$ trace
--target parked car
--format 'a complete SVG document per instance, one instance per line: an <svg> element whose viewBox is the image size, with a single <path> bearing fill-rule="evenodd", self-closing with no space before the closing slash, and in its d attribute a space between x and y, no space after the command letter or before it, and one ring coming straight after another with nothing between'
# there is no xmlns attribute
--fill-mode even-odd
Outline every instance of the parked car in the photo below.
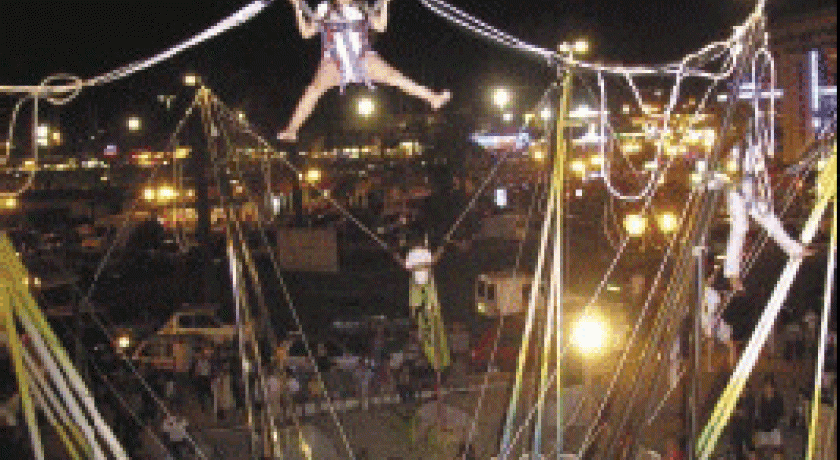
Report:
<svg viewBox="0 0 840 460"><path fill-rule="evenodd" d="M330 365L336 368L349 371L356 367L360 356L351 352L344 343L334 337L314 337L309 339L309 344L313 357L317 356L319 346L323 346ZM293 332L279 345L286 348L286 364L300 371L314 371L314 365L305 345L302 334L298 332Z"/></svg>

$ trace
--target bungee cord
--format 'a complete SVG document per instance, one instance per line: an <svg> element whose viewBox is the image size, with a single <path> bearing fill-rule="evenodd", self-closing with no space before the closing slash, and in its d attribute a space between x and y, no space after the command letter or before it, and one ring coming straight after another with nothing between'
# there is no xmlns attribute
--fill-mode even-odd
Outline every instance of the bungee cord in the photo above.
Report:
<svg viewBox="0 0 840 460"><path fill-rule="evenodd" d="M712 72L702 70L702 66L711 60L709 55L714 55L714 49L726 48L734 59L742 50L739 43L750 29L763 21L767 0L758 0L755 9L741 25L735 27L730 38L712 43L676 62L657 66L639 66L609 65L581 61L561 51L552 51L526 42L510 35L494 27L442 0L420 0L421 4L435 14L446 20L503 46L530 53L544 60L550 65L559 64L580 70L609 73L617 75L625 75L652 76L673 74L714 80L726 78L728 71ZM690 66L693 61L698 61L699 67Z"/></svg>
<svg viewBox="0 0 840 460"><path fill-rule="evenodd" d="M318 366L312 349L311 342L305 332L302 321L289 292L288 287L283 278L279 263L273 251L269 250L268 254L276 277L278 281L285 301L288 306L294 323L301 335L302 341L308 360L313 364L316 378L320 387L324 389L324 395L330 416L337 428L344 447L350 459L354 460L355 456L344 427L339 418L331 396L326 390L325 380ZM274 150L264 139L241 120L214 94L209 93L210 103L217 108L218 112L233 122L235 126L254 138L260 144L272 151ZM263 229L260 234L266 247L270 248L262 223L264 218L260 212L260 224Z"/></svg>
<svg viewBox="0 0 840 460"><path fill-rule="evenodd" d="M623 241L611 266L607 271L607 273L604 277L596 290L596 292L592 299L586 306L584 310L586 314L591 306L598 297L598 296L605 285L612 271L617 265L617 263L620 258L629 239L629 236L626 236ZM614 388L615 382L617 380L617 374L614 373L615 377L605 398L598 411L598 415L596 419L601 416L609 396L612 392L612 388ZM648 209L651 205L653 193L646 196L644 209ZM521 427L514 440L514 444L516 439L521 434L522 430L528 422L533 414L533 410L532 413ZM504 455L507 455L513 447L513 443L510 443ZM587 435L587 439L584 446L593 433L591 427ZM541 401L545 396L545 391L539 396ZM663 265L660 266L660 276L663 269L665 261L663 261ZM551 379L553 383L556 377L556 373ZM645 309L650 304L647 301ZM654 184L658 185L658 181ZM638 322L637 326L636 330L638 330ZM624 356L626 358L626 350ZM503 441L503 447L505 444ZM676 240L672 240L672 242Z"/></svg>
<svg viewBox="0 0 840 460"><path fill-rule="evenodd" d="M252 281L251 286L255 292L262 317L260 321L266 331L270 349L276 350L277 342L259 278L259 274L246 240L240 219L230 206L226 205L229 236L235 236L239 247L239 252L244 259L244 266L250 274ZM257 374L265 408L272 411L262 418L268 419L269 434L263 442L271 445L273 450L279 448L278 443L279 431L277 425L277 407L271 406L277 402L269 397L268 383L265 377L261 354L256 349L253 353L256 361ZM222 128L223 119L218 108L214 111L210 110L210 127L205 128L207 132L216 133L223 139L228 152L236 151L227 129ZM309 345L309 340L300 324L299 326L308 354L308 358L316 371L316 377L321 383L322 388L326 388ZM264 218L259 207L257 223L260 229L259 234L262 244L267 248L272 247L268 241L264 224ZM291 421L301 441L304 437L301 421L295 410L289 411ZM245 190L252 202L256 202L243 176L239 159L235 157L236 170L245 185ZM288 391L283 391L281 396L287 408L294 408L295 403ZM223 180L220 176L220 161L216 155L215 168L220 190L229 190L229 187L222 187ZM275 262L273 266L282 287L285 291L286 286ZM258 344L253 327L250 332L252 345ZM253 417L249 417L249 425L253 427ZM218 101L214 99L211 106L216 107ZM230 233L231 222L236 233ZM308 452L304 452L308 460L312 458ZM342 426L338 425L339 432L343 434ZM273 252L269 250L269 255L273 258ZM293 310L294 304L287 302ZM254 320L249 320L249 324L254 324Z"/></svg>
<svg viewBox="0 0 840 460"><path fill-rule="evenodd" d="M209 28L184 41L161 52L151 57L137 61L95 77L84 79L75 76L64 74L59 74L49 77L39 85L0 85L0 94L23 94L32 97L42 97L57 105L63 105L77 96L84 88L108 84L127 77L167 60L184 51L249 21L271 4L273 0L255 0ZM71 84L51 85L53 80L63 79L72 80Z"/></svg>
<svg viewBox="0 0 840 460"><path fill-rule="evenodd" d="M0 163L9 163L14 137L14 128L18 112L25 101L31 99L33 103L33 117L31 129L32 137L32 159L37 165L39 148L37 136L39 99L43 99L56 106L62 106L74 100L86 88L109 84L151 67L228 30L250 21L274 0L255 0L215 25L183 42L149 58L135 62L93 78L84 79L72 74L60 73L49 76L38 85L0 85L0 94L23 95L16 104L13 110L8 132L9 147L4 155L5 161ZM29 172L23 184L11 194L17 196L33 186L36 171Z"/></svg>

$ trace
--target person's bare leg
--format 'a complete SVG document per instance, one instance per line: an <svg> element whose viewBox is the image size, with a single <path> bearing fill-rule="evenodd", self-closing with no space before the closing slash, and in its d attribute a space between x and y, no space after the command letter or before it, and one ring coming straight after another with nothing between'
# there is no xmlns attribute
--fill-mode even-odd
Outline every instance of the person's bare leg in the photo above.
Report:
<svg viewBox="0 0 840 460"><path fill-rule="evenodd" d="M277 135L278 140L287 141L296 141L298 130L311 114L320 98L330 89L336 86L340 83L340 76L338 67L334 62L322 59L312 81L307 87L298 104L286 128Z"/></svg>
<svg viewBox="0 0 840 460"><path fill-rule="evenodd" d="M418 84L407 77L384 61L380 56L374 53L366 54L366 64L369 77L376 83L385 84L396 87L408 94L421 99L425 101L431 105L433 109L437 110L447 103L451 97L451 93L447 90L443 91L437 93L426 87Z"/></svg>

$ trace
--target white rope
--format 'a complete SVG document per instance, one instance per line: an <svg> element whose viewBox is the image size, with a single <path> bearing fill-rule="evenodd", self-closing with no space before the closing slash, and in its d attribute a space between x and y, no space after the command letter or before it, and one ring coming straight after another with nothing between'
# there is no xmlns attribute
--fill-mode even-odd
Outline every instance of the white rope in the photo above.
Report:
<svg viewBox="0 0 840 460"><path fill-rule="evenodd" d="M457 25L504 46L533 54L551 63L560 63L566 66L593 72L603 72L618 75L630 74L635 75L652 75L683 74L688 77L695 77L715 80L724 78L731 69L725 69L720 72L710 72L690 66L691 62L708 60L709 55L717 48L727 48L734 58L743 49L738 44L752 28L763 23L766 0L759 0L755 8L742 25L735 27L732 35L729 39L714 42L687 56L678 62L655 66L633 66L617 65L613 66L581 61L564 53L552 51L526 42L489 25L475 17L442 0L420 0L421 4L437 15Z"/></svg>
<svg viewBox="0 0 840 460"><path fill-rule="evenodd" d="M308 358L314 365L315 375L320 387L324 389L324 395L329 413L338 431L345 449L351 460L356 459L345 429L338 415L333 399L327 390L324 377L318 366L311 346L311 342L305 332L302 321L289 293L288 288L282 277L280 268L274 252L268 251L272 266L279 282L285 299L297 329L301 334L301 338ZM246 134L250 135L259 143L273 152L275 150L258 134L248 125L238 117L214 94L210 92L211 104L216 107L219 117L223 116L231 121ZM291 162L284 158L285 162L292 168ZM264 238L264 243L269 243Z"/></svg>
<svg viewBox="0 0 840 460"><path fill-rule="evenodd" d="M724 395L715 408L715 414L721 414L724 418L705 431L698 448L700 458L706 459L711 452L722 429L729 417L736 401L736 397L741 391L756 364L761 351L770 333L784 301L789 293L796 275L803 262L802 258L790 258L787 263L766 306L758 323L737 365L733 372L726 389ZM819 199L803 229L800 239L805 244L810 243L818 230L818 226L829 203L834 196L824 196Z"/></svg>
<svg viewBox="0 0 840 460"><path fill-rule="evenodd" d="M78 95L83 87L90 87L110 83L126 77L155 65L226 31L252 19L270 4L272 0L255 0L213 26L186 40L149 58L135 62L98 76L84 80L64 75L57 78L67 78L73 80L72 84L50 86L43 84L35 86L19 85L0 85L0 93L11 94L23 94L47 98L53 103L58 105L68 102ZM46 83L51 83L54 78L50 77Z"/></svg>
<svg viewBox="0 0 840 460"><path fill-rule="evenodd" d="M36 86L26 85L0 85L0 94L19 94L24 96L15 106L9 128L8 147L3 160L7 165L14 140L14 128L18 113L24 101L31 98L33 102L32 145L32 158L37 166L39 149L37 136L38 122L38 101L42 98L56 106L65 105L74 99L86 88L111 83L153 66L247 21L254 17L270 4L272 0L256 0L213 26L185 41L150 58L130 64L99 76L85 80L73 75L62 73L49 76ZM36 171L29 172L24 184L11 194L19 195L33 186ZM56 85L52 83L66 79L69 83Z"/></svg>

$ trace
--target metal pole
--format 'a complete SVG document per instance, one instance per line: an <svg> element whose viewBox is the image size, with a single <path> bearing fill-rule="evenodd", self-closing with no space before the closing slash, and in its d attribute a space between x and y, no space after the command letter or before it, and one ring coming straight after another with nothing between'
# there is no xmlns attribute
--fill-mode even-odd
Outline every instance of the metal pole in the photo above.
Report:
<svg viewBox="0 0 840 460"><path fill-rule="evenodd" d="M563 453L564 447L563 378L563 364L561 358L561 352L565 338L562 333L563 329L564 275L563 265L566 257L564 248L565 236L565 175L568 152L568 140L565 134L565 130L568 124L569 101L571 94L573 79L572 67L565 69L562 92L557 115L556 140L556 155L554 163L553 181L557 191L555 195L557 201L556 210L556 221L557 229L555 239L555 282L557 287L555 291L556 297L556 325L557 329L556 342L556 364L557 368L556 389L556 450L558 457Z"/></svg>
<svg viewBox="0 0 840 460"><path fill-rule="evenodd" d="M212 259L210 238L211 222L209 196L209 177L210 170L209 165L210 161L207 143L211 139L205 139L203 129L199 129L195 138L192 160L193 173L196 189L196 208L197 218L196 237L199 248L199 261L201 273L200 302L206 304L211 302L210 288L212 277ZM202 87L197 90L201 93L201 102L205 107L209 107L209 89Z"/></svg>
<svg viewBox="0 0 840 460"><path fill-rule="evenodd" d="M689 418L686 448L686 459L691 460L696 458L695 453L696 438L699 426L699 419L698 406L700 390L702 343L701 320L700 316L703 309L705 286L705 274L706 234L702 233L698 244L694 249L696 270L695 277L695 296L694 309L691 313L692 326L691 331L692 340L691 357L691 381Z"/></svg>

